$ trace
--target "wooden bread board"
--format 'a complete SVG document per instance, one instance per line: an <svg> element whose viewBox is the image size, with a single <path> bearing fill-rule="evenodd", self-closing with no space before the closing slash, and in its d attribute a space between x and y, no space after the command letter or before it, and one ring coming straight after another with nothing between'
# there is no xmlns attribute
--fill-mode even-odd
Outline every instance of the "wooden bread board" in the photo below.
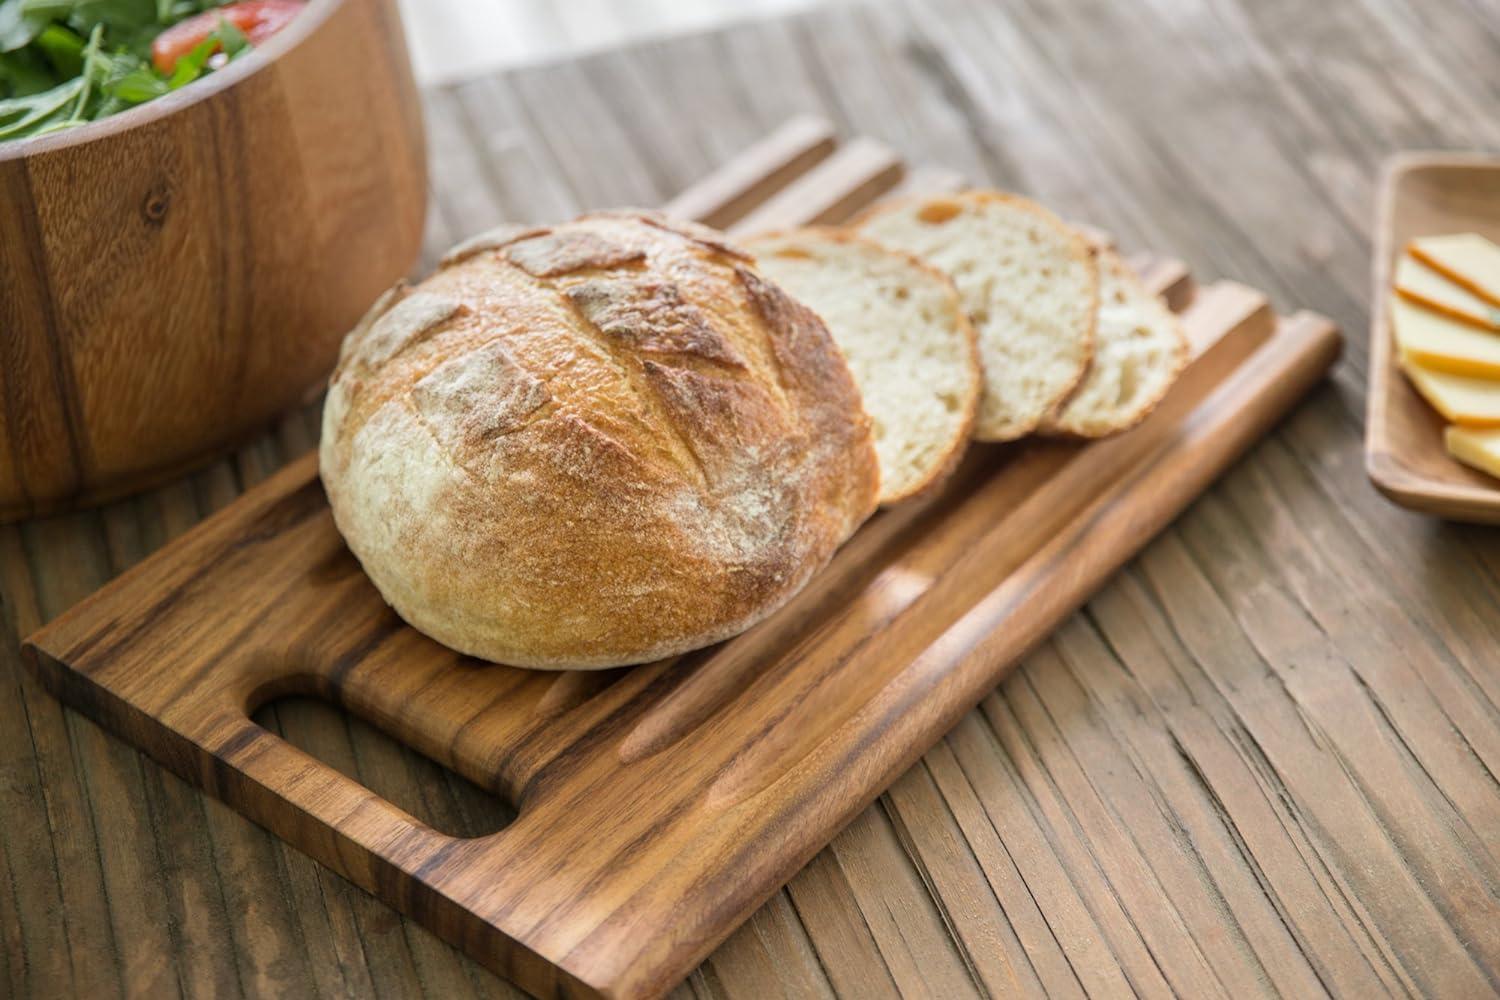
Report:
<svg viewBox="0 0 1500 1000"><path fill-rule="evenodd" d="M874 516L791 604L740 638L667 662L605 672L545 673L493 666L462 658L406 627L383 603L334 529L311 455L299 460L29 638L28 661L51 691L171 768L535 994L640 997L667 991L966 712L1015 664L1277 421L1330 368L1340 344L1331 322L1307 313L1278 319L1261 293L1227 281L1196 289L1180 263L1145 256L1139 269L1182 312L1195 360L1155 414L1132 432L1097 443L1046 441L973 448L950 483L934 496ZM954 186L950 174L916 171L905 182L896 156L869 140L836 147L827 125L796 121L673 203L673 209L732 228L836 220L897 186ZM267 699L300 692L327 698L516 805L517 819L496 834L458 840L432 830L359 784L255 725L250 714Z"/></svg>
<svg viewBox="0 0 1500 1000"><path fill-rule="evenodd" d="M1393 501L1412 510L1461 521L1500 523L1500 482L1449 457L1443 439L1446 420L1421 397L1402 372L1389 324L1389 299L1395 265L1412 238L1474 231L1500 243L1500 156L1456 153L1407 153L1394 158L1386 166L1378 211L1371 311L1370 367L1365 446L1367 472L1374 485Z"/></svg>

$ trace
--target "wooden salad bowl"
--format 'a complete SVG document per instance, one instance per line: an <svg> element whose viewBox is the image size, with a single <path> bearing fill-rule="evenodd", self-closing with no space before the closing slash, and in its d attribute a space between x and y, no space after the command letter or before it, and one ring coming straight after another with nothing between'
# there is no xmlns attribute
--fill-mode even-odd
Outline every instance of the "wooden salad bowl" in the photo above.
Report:
<svg viewBox="0 0 1500 1000"><path fill-rule="evenodd" d="M0 520L11 520L124 494L172 476L215 455L305 396L332 368L342 336L380 291L405 275L417 256L425 212L426 166L421 112L394 0L309 0L308 9L263 45L215 74L148 104L72 130L0 144Z"/></svg>

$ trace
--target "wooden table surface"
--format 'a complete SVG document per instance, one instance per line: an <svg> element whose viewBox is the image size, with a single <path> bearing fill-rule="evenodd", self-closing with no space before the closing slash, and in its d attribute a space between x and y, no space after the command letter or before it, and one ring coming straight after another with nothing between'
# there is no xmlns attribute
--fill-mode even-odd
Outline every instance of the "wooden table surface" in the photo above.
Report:
<svg viewBox="0 0 1500 1000"><path fill-rule="evenodd" d="M793 113L811 111L890 142L909 156L1039 196L1062 213L1112 230L1125 248L1151 247L1186 257L1202 277L1228 275L1270 291L1279 308L1309 307L1338 319L1350 338L1339 372L708 959L679 992L704 996L1230 995L1409 994L1471 998L1500 992L1500 534L1418 518L1389 505L1367 483L1360 463L1372 202L1381 158L1400 147L1500 148L1500 13L1493 0L1156 0L1140 3L943 0L833 9L488 77L427 94L433 197L424 267L454 238L501 220L553 219L587 207L659 202ZM508 996L516 991L453 949L53 702L19 669L18 639L314 443L311 410L185 482L102 510L0 529L0 685L0 996ZM270 711L266 722L448 832L480 832L504 821L498 804L363 725L312 702Z"/></svg>

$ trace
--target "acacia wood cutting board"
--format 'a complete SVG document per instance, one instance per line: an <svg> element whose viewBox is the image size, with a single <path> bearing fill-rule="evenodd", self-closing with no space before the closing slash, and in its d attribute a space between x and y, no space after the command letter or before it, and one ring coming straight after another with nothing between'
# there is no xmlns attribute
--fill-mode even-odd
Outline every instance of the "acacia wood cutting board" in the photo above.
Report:
<svg viewBox="0 0 1500 1000"><path fill-rule="evenodd" d="M1001 676L1179 512L1328 370L1340 343L1330 322L1305 312L1279 320L1259 292L1225 281L1198 290L1179 263L1146 256L1136 266L1183 313L1195 360L1154 415L1132 432L1102 442L977 446L937 495L876 515L790 605L740 638L671 661L605 672L544 673L487 665L452 653L405 626L382 602L338 536L308 455L125 574L27 640L28 660L50 690L170 767L535 994L641 996L667 991L999 681ZM673 211L739 230L841 218L896 186L931 188L955 183L941 171L917 171L903 183L900 161L878 144L857 139L837 149L827 125L805 120L792 123L673 203ZM443 835L250 721L265 700L295 691L328 698L515 804L518 818L500 832L468 840Z"/></svg>

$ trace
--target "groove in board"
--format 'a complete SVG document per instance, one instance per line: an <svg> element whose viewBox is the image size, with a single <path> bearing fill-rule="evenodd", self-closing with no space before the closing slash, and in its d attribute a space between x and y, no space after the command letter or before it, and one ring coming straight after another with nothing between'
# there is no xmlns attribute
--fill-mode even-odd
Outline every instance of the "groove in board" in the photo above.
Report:
<svg viewBox="0 0 1500 1000"><path fill-rule="evenodd" d="M688 219L719 228L744 217L788 183L828 157L836 147L835 130L828 121L809 116L802 116L791 120L761 141L745 151L725 166L677 195L661 209L668 215Z"/></svg>
<svg viewBox="0 0 1500 1000"><path fill-rule="evenodd" d="M746 235L802 225L839 222L895 187L904 175L904 165L896 152L873 139L857 138L842 146L830 157L810 169L742 218L727 227L731 235Z"/></svg>

